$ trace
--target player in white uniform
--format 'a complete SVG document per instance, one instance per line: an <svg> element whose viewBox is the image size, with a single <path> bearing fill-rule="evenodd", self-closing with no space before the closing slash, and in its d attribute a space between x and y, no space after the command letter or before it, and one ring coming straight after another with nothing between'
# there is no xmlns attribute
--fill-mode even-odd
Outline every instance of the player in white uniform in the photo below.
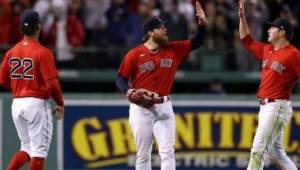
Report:
<svg viewBox="0 0 300 170"><path fill-rule="evenodd" d="M251 155L247 170L262 170L267 157L269 155L282 170L297 170L296 166L287 155L282 145L283 130L291 118L293 112L290 99L292 90L300 76L300 53L290 42L293 36L293 28L288 21L280 18L275 20L273 23L269 23L270 27L268 31L268 40L269 44L258 42L253 39L248 28L244 13L244 0L240 0L240 9L239 13L240 17L240 23L239 28L240 36L243 46L252 53L254 57L262 62L261 81L257 95L260 105L260 110L258 116L258 125L251 151Z"/></svg>
<svg viewBox="0 0 300 170"><path fill-rule="evenodd" d="M154 17L146 21L143 26L144 38L144 43L130 50L123 59L122 63L119 69L116 83L119 89L128 96L129 101L131 102L129 112L129 121L133 134L137 150L136 170L151 170L151 155L153 138L155 138L158 144L159 153L161 160L161 170L175 170L176 168L174 149L175 141L175 117L169 95L172 87L175 74L181 62L188 57L189 52L197 48L203 44L205 30L206 18L203 10L199 2L196 2L196 14L198 21L198 32L191 40L177 41L173 41L169 42L167 35L167 30L163 22L158 17ZM154 92L161 98L149 105L139 101L144 98L134 93L143 89L153 92ZM132 87L129 86L128 81L131 81Z"/></svg>

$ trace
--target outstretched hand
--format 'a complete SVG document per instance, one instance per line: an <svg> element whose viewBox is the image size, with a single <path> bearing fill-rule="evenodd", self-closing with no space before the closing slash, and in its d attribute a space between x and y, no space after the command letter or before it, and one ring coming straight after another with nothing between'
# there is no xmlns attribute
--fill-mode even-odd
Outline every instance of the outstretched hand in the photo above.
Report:
<svg viewBox="0 0 300 170"><path fill-rule="evenodd" d="M245 16L244 13L245 15L244 3L245 5L245 0L239 0L239 16L240 18Z"/></svg>
<svg viewBox="0 0 300 170"><path fill-rule="evenodd" d="M205 13L200 3L198 2L200 1L196 1L196 6L195 4L196 10L196 14L198 25L206 25L207 23L207 21Z"/></svg>

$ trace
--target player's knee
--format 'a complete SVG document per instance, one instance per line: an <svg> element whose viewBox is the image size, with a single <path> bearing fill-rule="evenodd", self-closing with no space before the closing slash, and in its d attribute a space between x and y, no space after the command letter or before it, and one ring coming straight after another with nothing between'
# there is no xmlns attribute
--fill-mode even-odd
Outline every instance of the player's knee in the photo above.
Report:
<svg viewBox="0 0 300 170"><path fill-rule="evenodd" d="M266 154L264 154L264 152L251 151L251 159L256 162L260 162L261 160L265 160Z"/></svg>
<svg viewBox="0 0 300 170"><path fill-rule="evenodd" d="M30 150L30 141L21 141L21 149L25 150L27 150L25 151Z"/></svg>
<svg viewBox="0 0 300 170"><path fill-rule="evenodd" d="M286 159L287 155L287 153L282 149L278 150L271 150L269 153L270 158L277 159Z"/></svg>
<svg viewBox="0 0 300 170"><path fill-rule="evenodd" d="M252 153L257 153L262 154L267 151L266 146L263 144L257 143L254 145L253 146L251 150Z"/></svg>
<svg viewBox="0 0 300 170"><path fill-rule="evenodd" d="M50 146L50 141L51 141L50 139L48 143L47 141L47 144L37 143L39 144L33 145L32 144L31 151L31 156L33 157L37 157L46 158L48 155L49 148Z"/></svg>
<svg viewBox="0 0 300 170"><path fill-rule="evenodd" d="M139 163L144 163L150 161L151 155L152 154L146 153L140 153L136 155L138 156L137 157L136 160L137 158L136 162Z"/></svg>
<svg viewBox="0 0 300 170"><path fill-rule="evenodd" d="M44 151L34 150L31 151L31 156L33 157L46 158L48 156L48 152Z"/></svg>
<svg viewBox="0 0 300 170"><path fill-rule="evenodd" d="M167 145L163 145L159 146L159 153L162 158L165 157L172 157L176 156L174 154L174 149L173 145L169 144L165 144Z"/></svg>

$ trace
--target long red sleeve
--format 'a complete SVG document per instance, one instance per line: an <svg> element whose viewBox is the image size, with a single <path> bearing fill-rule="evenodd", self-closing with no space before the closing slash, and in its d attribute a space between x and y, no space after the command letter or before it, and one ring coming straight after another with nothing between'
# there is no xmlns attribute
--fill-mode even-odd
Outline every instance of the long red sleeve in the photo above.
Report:
<svg viewBox="0 0 300 170"><path fill-rule="evenodd" d="M47 82L49 89L50 94L52 98L53 98L57 105L62 106L64 105L64 103L61 89L59 83L58 79L56 78L54 79L48 80Z"/></svg>

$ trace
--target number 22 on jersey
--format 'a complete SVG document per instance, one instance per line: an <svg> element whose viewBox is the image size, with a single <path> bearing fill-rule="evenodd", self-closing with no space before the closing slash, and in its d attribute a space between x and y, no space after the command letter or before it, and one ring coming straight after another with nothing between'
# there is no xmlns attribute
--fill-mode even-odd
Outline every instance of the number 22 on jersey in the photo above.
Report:
<svg viewBox="0 0 300 170"><path fill-rule="evenodd" d="M34 64L31 58L27 58L21 59L17 57L13 57L9 59L9 64L11 69L10 70L10 75L11 79L19 79L32 80L34 79L34 75L33 75L28 72L34 68Z"/></svg>

